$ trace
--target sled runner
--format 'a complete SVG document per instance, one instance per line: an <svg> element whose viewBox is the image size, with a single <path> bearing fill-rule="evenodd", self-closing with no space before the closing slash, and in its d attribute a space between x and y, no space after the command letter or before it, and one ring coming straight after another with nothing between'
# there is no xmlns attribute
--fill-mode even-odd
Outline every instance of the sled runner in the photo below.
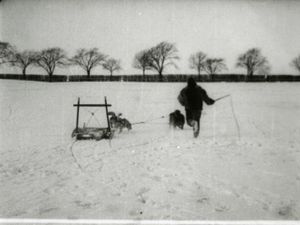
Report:
<svg viewBox="0 0 300 225"><path fill-rule="evenodd" d="M108 115L108 107L111 107L111 105L107 103L106 96L104 100L106 102L103 104L80 104L80 98L78 98L78 100L77 104L72 105L77 108L76 123L76 128L74 129L72 133L72 137L75 137L77 141L78 140L94 139L97 140L106 139L110 139L113 137L113 133L111 129L109 120ZM82 107L105 107L106 116L107 122L107 127L86 127L84 124L83 128L79 127L79 120L80 108ZM91 117L93 117L95 113L91 112Z"/></svg>

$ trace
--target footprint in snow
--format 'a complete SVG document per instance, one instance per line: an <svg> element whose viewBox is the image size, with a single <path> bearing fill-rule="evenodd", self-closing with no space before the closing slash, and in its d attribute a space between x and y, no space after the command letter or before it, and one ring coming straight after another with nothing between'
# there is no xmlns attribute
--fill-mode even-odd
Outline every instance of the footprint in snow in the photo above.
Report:
<svg viewBox="0 0 300 225"><path fill-rule="evenodd" d="M161 177L157 176L152 176L151 179L155 180L153 181L161 182Z"/></svg>
<svg viewBox="0 0 300 225"><path fill-rule="evenodd" d="M143 214L143 211L141 210L136 210L132 209L134 210L129 211L129 215L132 216L138 216Z"/></svg>
<svg viewBox="0 0 300 225"><path fill-rule="evenodd" d="M278 210L277 213L282 217L290 219L296 219L294 213L294 205L293 203L289 203L291 204L281 206Z"/></svg>
<svg viewBox="0 0 300 225"><path fill-rule="evenodd" d="M205 204L203 203L208 203L209 202L209 198L207 197L203 197L199 199L198 198L197 203L198 203Z"/></svg>
<svg viewBox="0 0 300 225"><path fill-rule="evenodd" d="M181 187L185 186L180 182L179 183L178 181L177 186Z"/></svg>
<svg viewBox="0 0 300 225"><path fill-rule="evenodd" d="M79 200L77 200L73 202L77 205L76 206L83 208L90 208L92 204L90 203L85 203Z"/></svg>
<svg viewBox="0 0 300 225"><path fill-rule="evenodd" d="M59 208L53 207L51 208L43 208L39 210L39 215L46 214L44 213L49 213L49 212L57 210Z"/></svg>
<svg viewBox="0 0 300 225"><path fill-rule="evenodd" d="M144 204L146 203L147 197L143 195L151 190L149 189L151 188L149 188L144 187L140 189L136 194L136 195L138 199L138 201L139 201Z"/></svg>
<svg viewBox="0 0 300 225"><path fill-rule="evenodd" d="M168 193L172 194L176 194L178 192L174 189L170 189L169 191L168 189Z"/></svg>
<svg viewBox="0 0 300 225"><path fill-rule="evenodd" d="M217 212L224 212L229 211L230 208L228 206L222 205L220 205L216 207L215 210Z"/></svg>
<svg viewBox="0 0 300 225"><path fill-rule="evenodd" d="M135 194L140 195L142 195L150 191L150 188L143 187Z"/></svg>

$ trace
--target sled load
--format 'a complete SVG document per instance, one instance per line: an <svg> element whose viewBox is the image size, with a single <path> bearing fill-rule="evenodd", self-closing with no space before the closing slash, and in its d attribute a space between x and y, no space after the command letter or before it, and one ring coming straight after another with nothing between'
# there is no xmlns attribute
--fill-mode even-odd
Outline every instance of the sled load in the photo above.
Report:
<svg viewBox="0 0 300 225"><path fill-rule="evenodd" d="M78 98L78 100L77 104L72 105L77 108L76 123L76 127L73 131L72 133L72 137L75 137L77 141L78 140L93 139L97 140L106 139L110 139L113 137L113 133L111 129L108 112L108 107L111 107L111 104L107 104L107 101L105 96L104 102L106 103L102 104L81 104L80 102L80 98ZM89 127L84 124L83 127L79 127L79 122L80 108L82 107L105 107L105 110L107 122L107 126L105 127ZM90 119L95 116L95 112L90 112L91 116Z"/></svg>

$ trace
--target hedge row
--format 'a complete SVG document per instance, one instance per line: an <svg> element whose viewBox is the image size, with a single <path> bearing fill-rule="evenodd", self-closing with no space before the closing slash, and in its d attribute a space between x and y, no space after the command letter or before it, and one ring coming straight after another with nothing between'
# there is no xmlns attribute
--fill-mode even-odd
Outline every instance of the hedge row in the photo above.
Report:
<svg viewBox="0 0 300 225"><path fill-rule="evenodd" d="M88 77L85 75L74 75L70 76L62 75L54 75L51 77L47 75L26 75L26 78L22 75L10 74L0 74L0 79L30 80L33 81L58 82L71 82L94 81L114 81L137 82L159 82L160 80L158 75L147 75L143 77L142 75L116 75L112 76L102 75L95 75ZM256 75L252 77L249 77L245 75L235 74L227 74L215 75L211 76L207 75L195 76L197 75L180 74L182 75L163 75L163 82L186 82L187 78L190 76L194 77L198 82L278 82L282 81L289 82L300 82L300 76L286 75L270 75L266 76Z"/></svg>
<svg viewBox="0 0 300 225"><path fill-rule="evenodd" d="M68 76L62 75L55 75L50 78L50 76L46 75L27 75L24 77L23 75L15 74L0 74L0 79L6 79L23 80L38 81L51 82L49 81L58 82L65 82L68 80Z"/></svg>

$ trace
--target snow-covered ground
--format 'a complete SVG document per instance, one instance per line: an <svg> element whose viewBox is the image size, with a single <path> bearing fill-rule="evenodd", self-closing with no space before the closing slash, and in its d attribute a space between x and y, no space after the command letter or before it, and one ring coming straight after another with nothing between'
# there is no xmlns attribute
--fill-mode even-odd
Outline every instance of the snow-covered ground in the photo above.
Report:
<svg viewBox="0 0 300 225"><path fill-rule="evenodd" d="M207 219L220 220L242 220L246 219L259 220L269 219L274 220L300 219L300 119L300 83L201 83L212 99L230 93L232 97L224 99L211 106L205 106L201 122L201 130L199 138L193 139L191 128L185 126L184 130L170 130L167 124L167 118L158 118L176 109L184 110L177 102L176 98L179 91L186 84L180 83L95 83L46 83L0 80L0 127L1 131L0 156L0 218L74 218L97 219L148 219L203 220ZM112 105L111 111L120 112L132 122L147 121L147 123L134 125L131 131L117 134L113 140L89 141L73 141L70 135L75 126L76 109L72 106L80 96L82 103L103 103L104 95ZM89 113L84 108L81 112L81 123L89 121ZM100 124L106 125L101 108L95 115ZM95 119L91 119L89 124L98 123ZM240 139L238 133L240 127Z"/></svg>

